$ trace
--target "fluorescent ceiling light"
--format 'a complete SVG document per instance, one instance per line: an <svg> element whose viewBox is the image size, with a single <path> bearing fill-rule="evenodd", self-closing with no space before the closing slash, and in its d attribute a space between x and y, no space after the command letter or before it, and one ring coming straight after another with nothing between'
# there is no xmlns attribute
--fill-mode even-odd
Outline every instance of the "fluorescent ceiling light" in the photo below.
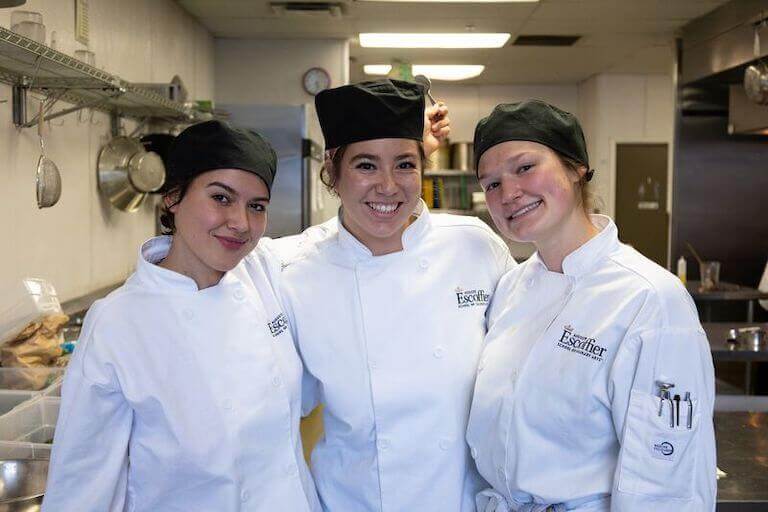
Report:
<svg viewBox="0 0 768 512"><path fill-rule="evenodd" d="M510 33L359 33L359 39L361 47L384 48L497 48L504 46L510 37Z"/></svg>
<svg viewBox="0 0 768 512"><path fill-rule="evenodd" d="M364 73L370 75L387 75L391 70L391 65L368 64L363 66Z"/></svg>
<svg viewBox="0 0 768 512"><path fill-rule="evenodd" d="M469 79L479 76L484 70L484 65L436 65L412 64L412 75L424 75L433 80L456 81ZM364 73L370 75L387 75L391 69L391 65L370 64L363 66Z"/></svg>
<svg viewBox="0 0 768 512"><path fill-rule="evenodd" d="M484 70L485 65L420 65L414 64L412 67L412 75L424 75L433 80L443 80L450 81L470 79L479 76Z"/></svg>
<svg viewBox="0 0 768 512"><path fill-rule="evenodd" d="M530 4L538 2L540 0L358 0L364 2L400 2L423 3L433 3L438 4L447 3L482 4L488 3L489 4Z"/></svg>
<svg viewBox="0 0 768 512"><path fill-rule="evenodd" d="M423 3L494 3L535 3L540 1L538 0L360 0L360 1L383 2L400 2Z"/></svg>

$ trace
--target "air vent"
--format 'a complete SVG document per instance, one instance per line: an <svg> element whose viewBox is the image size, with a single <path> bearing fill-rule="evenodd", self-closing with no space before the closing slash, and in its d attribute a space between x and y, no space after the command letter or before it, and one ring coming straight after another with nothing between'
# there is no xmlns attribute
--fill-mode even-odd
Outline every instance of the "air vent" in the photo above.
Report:
<svg viewBox="0 0 768 512"><path fill-rule="evenodd" d="M335 17L341 17L343 14L343 4L339 2L273 2L269 4L273 12L278 16L291 15L328 16Z"/></svg>
<svg viewBox="0 0 768 512"><path fill-rule="evenodd" d="M555 47L571 46L582 37L581 36L567 35L522 35L517 37L513 44L519 46L557 46Z"/></svg>

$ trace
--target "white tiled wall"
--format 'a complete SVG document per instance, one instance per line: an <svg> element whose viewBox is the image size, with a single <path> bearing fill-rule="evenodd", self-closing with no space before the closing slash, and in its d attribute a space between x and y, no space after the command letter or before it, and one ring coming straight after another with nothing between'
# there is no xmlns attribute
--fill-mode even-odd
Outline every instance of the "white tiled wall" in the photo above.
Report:
<svg viewBox="0 0 768 512"><path fill-rule="evenodd" d="M154 214L151 202L133 215L115 210L98 194L95 173L97 152L109 139L109 120L106 115L94 114L92 122L75 114L51 121L46 147L48 155L58 164L62 175L63 190L60 202L51 209L38 210L35 201L34 172L40 151L35 129L16 129L12 123L10 103L0 103L0 268L0 289L25 276L43 277L52 281L62 299L72 298L124 279L134 267L137 249L141 242L154 234ZM214 92L213 65L213 39L203 27L171 0L90 0L90 48L95 54L96 66L134 82L164 82L179 74L193 99L211 99ZM29 0L22 8L42 13L50 44L52 32L56 32L57 49L69 54L86 47L74 40L74 0ZM9 28L11 9L0 9L0 25ZM11 100L11 87L0 84L0 100ZM30 99L30 106L34 109L37 101Z"/></svg>

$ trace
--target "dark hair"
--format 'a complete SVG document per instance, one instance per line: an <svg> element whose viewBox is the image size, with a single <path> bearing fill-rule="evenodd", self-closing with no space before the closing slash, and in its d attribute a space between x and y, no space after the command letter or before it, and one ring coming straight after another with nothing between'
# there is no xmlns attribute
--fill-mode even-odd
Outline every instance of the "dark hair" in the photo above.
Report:
<svg viewBox="0 0 768 512"><path fill-rule="evenodd" d="M163 199L172 198L174 202L171 205L171 207L178 205L184 197L190 185L199 174L197 175L184 175L171 179L164 185L162 193ZM164 201L161 208L160 219L163 234L172 235L176 232L175 219L175 214L171 212L169 208Z"/></svg>
<svg viewBox="0 0 768 512"><path fill-rule="evenodd" d="M587 215L588 214L598 210L595 209L597 202L585 173L584 175L581 175L577 184L579 191L579 201ZM585 168L589 172L589 168L584 164L574 159L564 155L555 150L553 150L567 170L568 170L579 175L579 168Z"/></svg>
<svg viewBox="0 0 768 512"><path fill-rule="evenodd" d="M336 187L339 177L339 172L344 155L349 145L342 145L334 150L331 160L326 159L320 171L320 179L331 194L336 194ZM418 151L422 172L427 162L427 159L422 142L414 140L417 143Z"/></svg>

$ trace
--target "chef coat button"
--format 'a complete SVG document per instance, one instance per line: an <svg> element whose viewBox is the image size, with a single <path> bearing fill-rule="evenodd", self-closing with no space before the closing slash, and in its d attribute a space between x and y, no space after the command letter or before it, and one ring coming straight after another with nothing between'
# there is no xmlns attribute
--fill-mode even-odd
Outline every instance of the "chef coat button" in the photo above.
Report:
<svg viewBox="0 0 768 512"><path fill-rule="evenodd" d="M233 404L231 400L227 399L224 399L222 403L222 407L227 410L231 410L233 408Z"/></svg>
<svg viewBox="0 0 768 512"><path fill-rule="evenodd" d="M249 491L243 490L240 497L241 499L241 501L245 502L249 500L250 496L250 493L248 492Z"/></svg>
<svg viewBox="0 0 768 512"><path fill-rule="evenodd" d="M184 309L182 313L185 319L187 320L191 320L194 318L194 314L192 310L188 309Z"/></svg>
<svg viewBox="0 0 768 512"><path fill-rule="evenodd" d="M427 269L429 265L428 259L422 258L419 263L420 268L425 269Z"/></svg>
<svg viewBox="0 0 768 512"><path fill-rule="evenodd" d="M378 367L377 363L374 361L370 361L369 364L369 368L372 370L376 370Z"/></svg>
<svg viewBox="0 0 768 512"><path fill-rule="evenodd" d="M534 287L536 283L536 280L533 278L529 278L526 283L527 288L530 289Z"/></svg>
<svg viewBox="0 0 768 512"><path fill-rule="evenodd" d="M477 372L480 373L484 370L485 364L485 359L482 359L479 364L478 367Z"/></svg>
<svg viewBox="0 0 768 512"><path fill-rule="evenodd" d="M477 449L473 447L472 447L470 451L471 455L473 459L476 459L478 455Z"/></svg>
<svg viewBox="0 0 768 512"><path fill-rule="evenodd" d="M245 294L243 290L239 288L234 291L233 295L236 300L241 301L245 298Z"/></svg>
<svg viewBox="0 0 768 512"><path fill-rule="evenodd" d="M389 448L390 444L388 440L384 439L380 439L378 442L378 446L381 451L385 451Z"/></svg>
<svg viewBox="0 0 768 512"><path fill-rule="evenodd" d="M296 468L294 464L290 464L285 467L285 472L288 476L292 476L296 474Z"/></svg>
<svg viewBox="0 0 768 512"><path fill-rule="evenodd" d="M281 385L281 381L280 377L277 376L273 378L272 382L275 387L279 387Z"/></svg>
<svg viewBox="0 0 768 512"><path fill-rule="evenodd" d="M502 481L506 481L506 477L504 469L502 467L498 467L497 469L497 473L499 477Z"/></svg>
<svg viewBox="0 0 768 512"><path fill-rule="evenodd" d="M441 450L447 451L450 448L451 444L449 440L447 439L441 439L438 444Z"/></svg>
<svg viewBox="0 0 768 512"><path fill-rule="evenodd" d="M433 356L438 359L443 357L444 352L444 348L441 346L436 346L433 352Z"/></svg>

